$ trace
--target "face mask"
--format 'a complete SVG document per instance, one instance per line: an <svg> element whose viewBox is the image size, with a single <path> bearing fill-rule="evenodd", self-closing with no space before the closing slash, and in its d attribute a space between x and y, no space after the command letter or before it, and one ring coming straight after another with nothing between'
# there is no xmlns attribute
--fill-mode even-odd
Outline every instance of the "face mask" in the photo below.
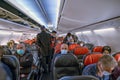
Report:
<svg viewBox="0 0 120 80"><path fill-rule="evenodd" d="M61 54L67 54L67 50L61 50Z"/></svg>
<svg viewBox="0 0 120 80"><path fill-rule="evenodd" d="M112 74L107 71L103 71L103 75L109 75Z"/></svg>
<svg viewBox="0 0 120 80"><path fill-rule="evenodd" d="M22 55L26 52L24 50L20 49L18 49L17 52L19 55Z"/></svg>
<svg viewBox="0 0 120 80"><path fill-rule="evenodd" d="M81 43L80 46L81 46L85 45Z"/></svg>

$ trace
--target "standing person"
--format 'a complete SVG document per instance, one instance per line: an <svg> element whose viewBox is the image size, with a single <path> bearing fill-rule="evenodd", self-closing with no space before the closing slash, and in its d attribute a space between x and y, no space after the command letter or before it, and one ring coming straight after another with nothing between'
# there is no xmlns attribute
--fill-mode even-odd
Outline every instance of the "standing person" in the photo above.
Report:
<svg viewBox="0 0 120 80"><path fill-rule="evenodd" d="M41 57L42 65L44 69L44 72L47 73L48 71L49 69L50 71L50 63L51 49L51 36L48 32L47 34L46 30L44 26L42 28L41 26L41 31L43 32L39 33L38 32L37 39L37 45L39 46L40 50L40 55L39 56ZM48 63L48 67L47 69L47 65Z"/></svg>

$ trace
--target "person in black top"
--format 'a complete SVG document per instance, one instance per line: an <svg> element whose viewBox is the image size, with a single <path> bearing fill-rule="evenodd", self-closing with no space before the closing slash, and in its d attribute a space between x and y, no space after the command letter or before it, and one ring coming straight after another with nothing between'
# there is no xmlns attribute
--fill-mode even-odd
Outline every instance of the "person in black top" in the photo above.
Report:
<svg viewBox="0 0 120 80"><path fill-rule="evenodd" d="M45 74L46 72L47 74L48 70L50 70L50 68L51 62L50 64L51 59L50 61L51 55L51 36L48 32L47 34L46 30L44 26L42 27L41 28L41 32L37 34L37 45L38 45L40 50L38 51L40 51L39 54L39 55L41 59L42 65L44 69ZM48 63L48 68L47 66Z"/></svg>
<svg viewBox="0 0 120 80"><path fill-rule="evenodd" d="M24 44L18 44L16 48L17 48L17 50L15 54L15 55L18 59L20 63L20 76L21 80L26 80L27 77L31 70L33 62L33 58L32 54L31 54L28 52L27 52Z"/></svg>

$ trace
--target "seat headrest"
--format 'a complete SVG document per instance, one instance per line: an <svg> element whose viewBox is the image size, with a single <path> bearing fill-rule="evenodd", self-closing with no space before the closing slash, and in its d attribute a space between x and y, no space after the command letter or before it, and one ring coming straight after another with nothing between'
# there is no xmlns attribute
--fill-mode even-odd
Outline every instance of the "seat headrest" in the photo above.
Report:
<svg viewBox="0 0 120 80"><path fill-rule="evenodd" d="M9 66L10 68L15 69L17 67L18 67L19 60L18 62L18 60L15 56L11 55L5 55L3 56L1 61L5 64Z"/></svg>
<svg viewBox="0 0 120 80"><path fill-rule="evenodd" d="M74 54L76 55L80 55L87 54L89 51L87 47L77 47L76 49L75 47Z"/></svg>
<svg viewBox="0 0 120 80"><path fill-rule="evenodd" d="M95 48L94 46L93 52L101 52L102 54L102 51L103 47L101 46L96 46Z"/></svg>
<svg viewBox="0 0 120 80"><path fill-rule="evenodd" d="M63 77L60 79L58 80L100 80L96 78L97 77L87 75L83 75L81 76L67 76Z"/></svg>
<svg viewBox="0 0 120 80"><path fill-rule="evenodd" d="M70 51L75 49L76 47L80 47L80 45L76 44L71 44L70 46L69 44L69 49Z"/></svg>
<svg viewBox="0 0 120 80"><path fill-rule="evenodd" d="M69 53L67 54L60 54L56 56L54 61L55 67L69 67L78 66L79 64L78 65L78 61L76 57L77 56L72 55L74 54Z"/></svg>
<svg viewBox="0 0 120 80"><path fill-rule="evenodd" d="M113 57L118 61L120 60L120 54L117 54Z"/></svg>
<svg viewBox="0 0 120 80"><path fill-rule="evenodd" d="M99 59L104 55L102 54L98 53L100 54L90 54L85 57L84 62L85 67L86 66L90 64L97 63Z"/></svg>
<svg viewBox="0 0 120 80"><path fill-rule="evenodd" d="M93 50L91 49L95 46L93 44L87 43L86 42L85 47L86 47L90 50Z"/></svg>
<svg viewBox="0 0 120 80"><path fill-rule="evenodd" d="M8 67L3 67L4 64L3 64L0 62L0 80L12 80L11 76L7 74L11 74L7 72L8 69L5 68L8 68ZM6 70L5 69L6 69Z"/></svg>

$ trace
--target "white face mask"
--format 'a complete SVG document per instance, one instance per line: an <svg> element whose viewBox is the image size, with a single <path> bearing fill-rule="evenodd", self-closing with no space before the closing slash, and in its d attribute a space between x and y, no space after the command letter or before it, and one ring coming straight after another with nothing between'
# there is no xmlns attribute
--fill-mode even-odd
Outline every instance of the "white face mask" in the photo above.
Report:
<svg viewBox="0 0 120 80"><path fill-rule="evenodd" d="M110 75L112 74L107 71L103 71L103 75Z"/></svg>
<svg viewBox="0 0 120 80"><path fill-rule="evenodd" d="M81 43L80 46L83 46L85 44Z"/></svg>
<svg viewBox="0 0 120 80"><path fill-rule="evenodd" d="M67 54L67 50L63 50L65 49L61 50L61 54Z"/></svg>

